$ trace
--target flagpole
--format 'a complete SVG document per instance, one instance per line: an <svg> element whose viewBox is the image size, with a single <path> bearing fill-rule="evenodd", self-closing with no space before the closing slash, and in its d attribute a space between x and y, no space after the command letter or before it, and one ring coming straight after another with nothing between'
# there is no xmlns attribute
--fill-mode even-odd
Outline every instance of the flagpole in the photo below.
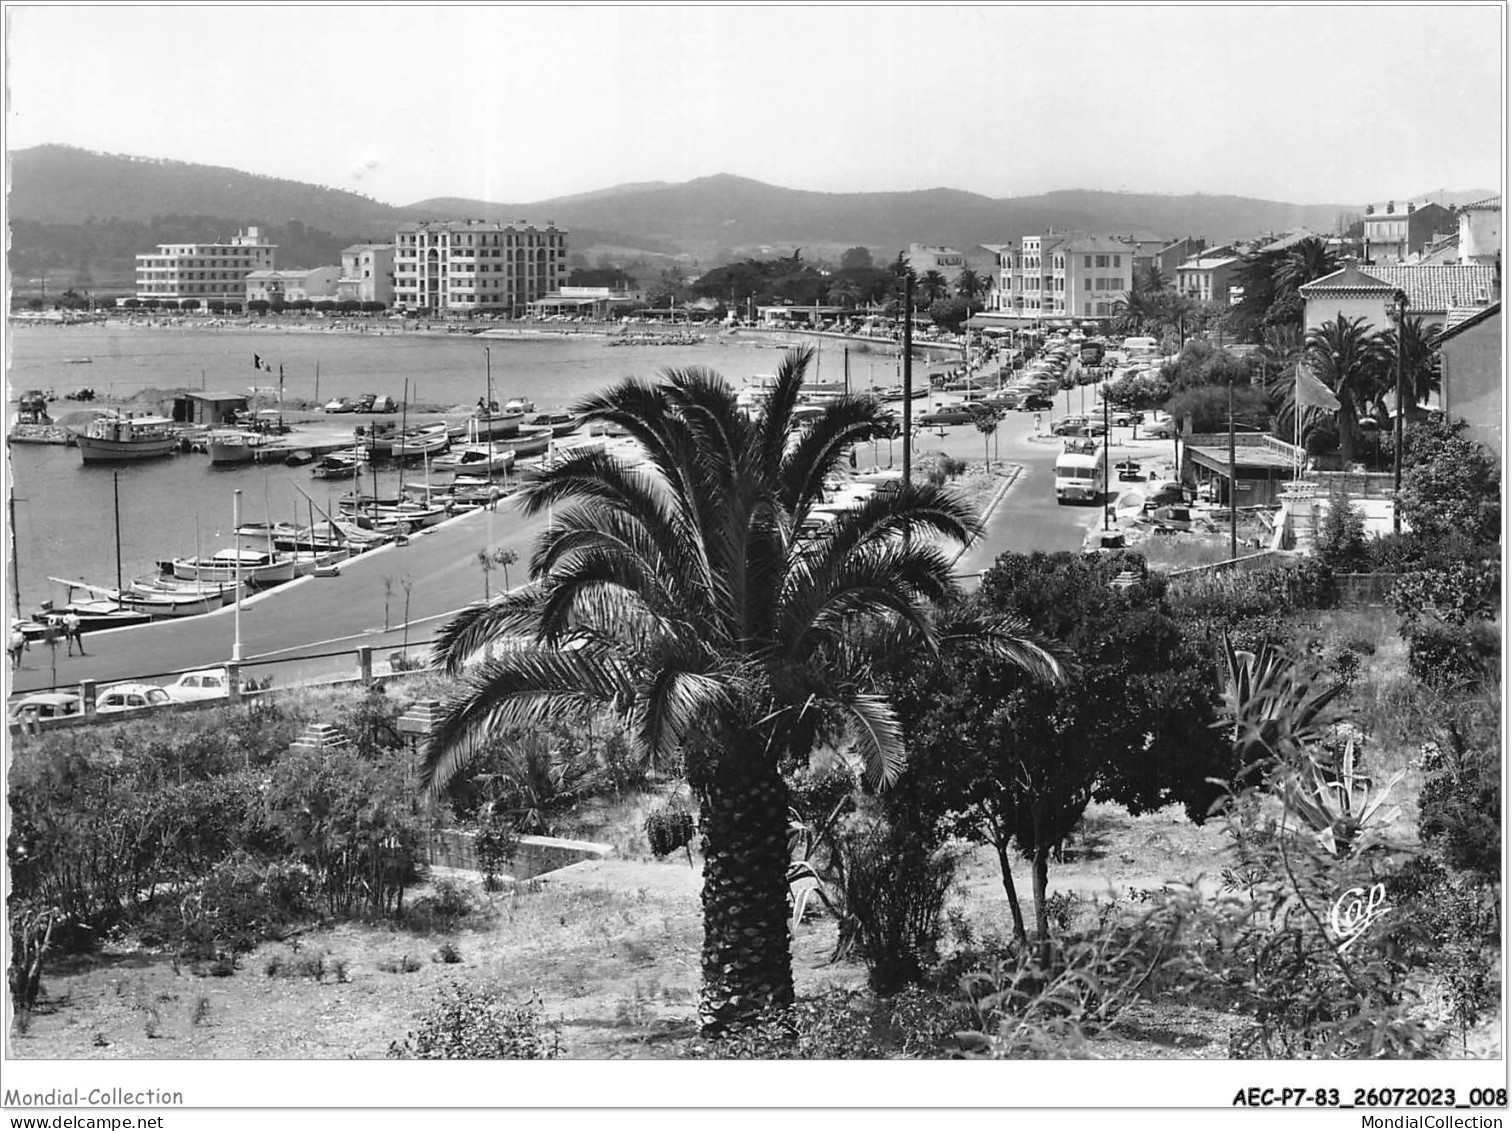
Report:
<svg viewBox="0 0 1512 1131"><path fill-rule="evenodd" d="M1300 379L1302 361L1298 359L1294 371L1294 419L1295 457L1296 465L1293 478L1298 479L1302 478L1303 463L1301 449L1301 413L1302 407L1300 401L1301 384Z"/></svg>

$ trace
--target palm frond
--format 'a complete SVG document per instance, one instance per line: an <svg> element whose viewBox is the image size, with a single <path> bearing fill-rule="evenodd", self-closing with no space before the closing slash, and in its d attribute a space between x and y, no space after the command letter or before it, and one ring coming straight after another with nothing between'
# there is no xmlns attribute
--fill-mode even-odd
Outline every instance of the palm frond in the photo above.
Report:
<svg viewBox="0 0 1512 1131"><path fill-rule="evenodd" d="M511 727L539 728L560 719L565 712L576 712L595 705L621 701L633 684L629 668L602 650L584 648L570 651L535 648L506 653L468 669L459 692L443 704L441 720L426 746L419 773L421 788L433 795L440 792L476 755L483 739Z"/></svg>
<svg viewBox="0 0 1512 1131"><path fill-rule="evenodd" d="M501 644L512 639L534 640L545 595L540 586L531 584L486 602L468 606L440 628L432 648L432 663L450 674L459 674L470 657L492 644Z"/></svg>

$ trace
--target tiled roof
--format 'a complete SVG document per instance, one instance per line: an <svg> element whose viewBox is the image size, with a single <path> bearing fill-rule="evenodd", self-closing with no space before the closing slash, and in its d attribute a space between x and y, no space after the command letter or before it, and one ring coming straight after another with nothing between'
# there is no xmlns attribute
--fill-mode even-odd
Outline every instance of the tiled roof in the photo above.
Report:
<svg viewBox="0 0 1512 1131"><path fill-rule="evenodd" d="M1501 304L1499 300L1473 310L1465 309L1450 311L1446 320L1447 324L1445 330L1438 336L1436 344L1451 338L1499 314Z"/></svg>
<svg viewBox="0 0 1512 1131"><path fill-rule="evenodd" d="M1284 250L1297 244L1307 239L1317 239L1326 240L1330 238L1304 229L1298 229L1258 249L1263 252L1272 252Z"/></svg>
<svg viewBox="0 0 1512 1131"><path fill-rule="evenodd" d="M1129 244L1112 236L1100 235L1078 234L1061 246L1068 253L1129 253Z"/></svg>
<svg viewBox="0 0 1512 1131"><path fill-rule="evenodd" d="M1341 270L1298 288L1304 299L1324 294L1356 293L1361 294L1379 293L1384 296L1399 289L1407 294L1410 314L1441 314L1457 307L1477 305L1483 295L1489 297L1495 285L1495 266L1472 264L1371 265L1363 269L1351 260Z"/></svg>

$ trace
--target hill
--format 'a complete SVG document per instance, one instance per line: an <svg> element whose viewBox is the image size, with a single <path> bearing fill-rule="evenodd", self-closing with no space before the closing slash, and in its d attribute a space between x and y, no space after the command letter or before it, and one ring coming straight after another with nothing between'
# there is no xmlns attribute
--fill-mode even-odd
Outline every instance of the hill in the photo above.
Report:
<svg viewBox="0 0 1512 1131"><path fill-rule="evenodd" d="M704 264L803 247L808 255L836 258L842 249L862 244L884 259L913 242L956 246L1000 242L1033 232L1074 229L1202 236L1212 243L1299 227L1333 231L1341 213L1358 213L1358 204L1303 205L1206 194L1166 195L1075 190L1001 200L945 187L910 192L826 193L789 189L722 173L685 182L628 184L536 202L503 202L438 197L399 207L346 191L219 167L100 153L51 144L11 153L12 268L20 288L45 273L54 292L75 281L99 289L131 284L133 256L162 242L225 238L249 224L259 224L279 247L279 262L296 267L336 262L342 246L362 240L391 238L394 226L407 220L448 217L554 222L571 230L571 250L592 264L598 257L654 263L677 256Z"/></svg>

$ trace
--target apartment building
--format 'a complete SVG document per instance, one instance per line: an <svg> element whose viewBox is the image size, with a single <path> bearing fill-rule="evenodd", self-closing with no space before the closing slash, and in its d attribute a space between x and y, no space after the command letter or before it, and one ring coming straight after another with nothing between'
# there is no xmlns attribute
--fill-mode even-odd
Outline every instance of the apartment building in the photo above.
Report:
<svg viewBox="0 0 1512 1131"><path fill-rule="evenodd" d="M1179 294L1199 302L1217 302L1226 306L1233 300L1230 291L1241 263L1241 257L1233 246L1222 246L1208 249L1183 261L1175 271L1175 289Z"/></svg>
<svg viewBox="0 0 1512 1131"><path fill-rule="evenodd" d="M1501 217L1501 198L1497 196L1465 205L1457 209L1457 228L1458 262L1463 265L1478 264L1493 264L1499 261L1501 249L1500 225Z"/></svg>
<svg viewBox="0 0 1512 1131"><path fill-rule="evenodd" d="M160 244L155 252L136 255L136 299L175 302L192 298L204 304L212 300L244 301L247 297L246 280L251 272L275 269L276 245L262 242L258 227L247 227L228 243Z"/></svg>
<svg viewBox="0 0 1512 1131"><path fill-rule="evenodd" d="M523 222L509 224L480 220L445 220L404 224L396 232L393 263L395 307L432 315L466 315L488 311L522 315L529 304L560 288L567 277L567 233L549 222L543 229Z"/></svg>
<svg viewBox="0 0 1512 1131"><path fill-rule="evenodd" d="M394 244L358 244L343 249L340 277L337 282L336 297L342 301L377 302L388 308L394 302Z"/></svg>
<svg viewBox="0 0 1512 1131"><path fill-rule="evenodd" d="M1400 263L1422 251L1436 235L1455 232L1458 221L1453 212L1435 203L1421 203L1388 201L1385 205L1366 205L1364 220L1365 259L1368 263L1387 264Z"/></svg>

